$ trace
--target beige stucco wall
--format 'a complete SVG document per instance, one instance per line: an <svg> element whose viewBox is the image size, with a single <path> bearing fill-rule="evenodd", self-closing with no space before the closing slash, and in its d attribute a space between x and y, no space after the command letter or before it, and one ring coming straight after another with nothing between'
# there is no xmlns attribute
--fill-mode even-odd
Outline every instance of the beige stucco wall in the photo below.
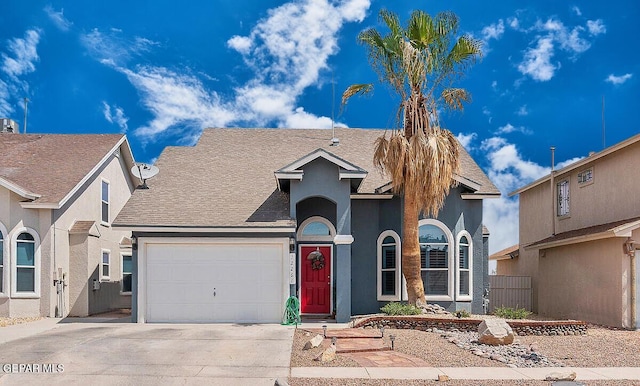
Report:
<svg viewBox="0 0 640 386"><path fill-rule="evenodd" d="M629 257L623 253L622 245L625 238L610 238L606 239L559 247L545 250L539 264L539 314L553 317L577 319L599 324L622 327L629 327L629 310L621 294L629 290Z"/></svg>
<svg viewBox="0 0 640 386"><path fill-rule="evenodd" d="M81 193L75 197L72 203L56 214L56 233L61 236L61 242L58 250L61 255L70 256L68 231L75 221L91 220L96 221L93 231L99 237L87 236L91 238L81 247L76 244L73 253L75 258L64 260L58 264L67 272L82 273L82 276L73 278L74 284L67 289L65 302L68 313L71 305L74 310L83 312L72 312L72 316L86 316L92 308L97 312L106 311L111 308L123 308L130 307L131 295L107 294L106 286L102 286L98 291L93 291L90 277L99 270L103 250L108 250L110 254L110 275L109 282L119 284L121 280L121 254L120 242L124 236L129 237L131 232L115 230L108 224L101 223L101 192L103 179L109 183L110 223L114 219L130 197L134 188L126 164L122 158L113 155L104 166L85 186ZM101 302L103 297L110 299L106 305L95 304L91 307L89 303L91 298L95 302ZM52 309L55 309L55 299L52 299Z"/></svg>
<svg viewBox="0 0 640 386"><path fill-rule="evenodd" d="M100 224L101 214L101 189L102 177L110 182L110 222L114 219L131 195L134 188L127 166L122 157L113 156L95 173L61 209L24 209L20 205L24 198L0 186L0 221L7 228L8 234L4 235L5 243L10 244L11 237L24 227L33 229L40 237L40 297L31 299L13 298L8 297L10 285L10 253L5 254L5 272L4 276L5 294L0 294L0 316L55 316L58 303L58 296L53 282L55 273L61 268L67 279L64 295L64 315L68 314L71 308L75 306L81 310L89 310L89 292L88 285L89 277L100 266L102 249L111 250L110 280L112 291L121 280L121 249L119 244L123 236L130 236L129 232L113 230L109 224ZM84 221L89 220L97 221L95 243L86 243L83 253L77 246L70 247L69 229L76 220ZM119 290L116 295L105 296L114 308L130 307L131 302L130 295L120 295ZM78 274L77 283L85 283L81 287L70 286L70 274ZM107 311L110 306L99 304L93 308ZM99 303L103 297L93 293L94 301ZM72 253L75 257L70 260ZM81 315L88 314L83 311Z"/></svg>
<svg viewBox="0 0 640 386"><path fill-rule="evenodd" d="M520 203L519 232L520 255L517 259L501 261L497 263L497 273L507 275L527 275L532 277L533 293L533 310L540 313L550 313L559 316L584 308L585 312L583 318L592 318L606 324L603 320L610 320L615 325L622 325L630 299L624 299L626 286L622 284L629 272L623 269L621 239L602 241L587 247L578 244L545 250L545 258L539 258L540 250L523 248L532 243L559 233L640 216L640 197L636 192L640 169L628 165L640 165L640 143L636 143L569 172L555 175L553 182L546 181L519 194ZM571 270L563 268L563 264L586 273L584 277L589 278L595 270L601 269L607 278L607 288L601 292L608 294L607 304L596 304L598 300L591 300L577 308L570 307L570 301L557 301L557 305L551 306L554 295L552 288L557 292L566 287L568 292L583 293L600 290L600 284L586 280L567 282L563 275L571 273ZM556 195L556 184L563 180L569 180L569 216L557 217L555 205ZM593 183L578 184L578 173L593 167ZM576 254L580 254L583 265L575 264ZM559 255L560 259L552 260L549 255ZM579 290L573 287L578 283L584 286ZM553 284L551 278L559 281ZM617 284L611 287L611 280ZM604 317L605 312L610 316Z"/></svg>
<svg viewBox="0 0 640 386"><path fill-rule="evenodd" d="M41 267L46 267L50 260L51 248L50 234L51 218L49 210L33 209L23 209L19 204L26 199L0 186L0 221L8 232L4 237L5 248L3 277L4 285L4 293L0 295L0 316L25 316L42 315L48 304L41 299L48 298L49 290L46 284L50 278L41 268L40 297L14 299L10 299L12 253L10 240L26 228L33 230L41 241L35 253L40 255Z"/></svg>
<svg viewBox="0 0 640 386"><path fill-rule="evenodd" d="M640 165L640 143L636 143L575 170L570 173L558 175L556 180L570 178L570 214L567 218L558 219L556 227L556 233L627 219L640 216L640 198L637 183L640 179L640 168L633 165ZM593 184L578 185L577 174L593 166ZM525 192L521 197L529 193Z"/></svg>

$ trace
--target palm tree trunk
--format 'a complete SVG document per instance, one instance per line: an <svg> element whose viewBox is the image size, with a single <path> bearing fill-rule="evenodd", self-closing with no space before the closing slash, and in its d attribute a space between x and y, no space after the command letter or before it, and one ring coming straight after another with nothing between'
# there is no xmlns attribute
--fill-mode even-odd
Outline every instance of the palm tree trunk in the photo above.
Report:
<svg viewBox="0 0 640 386"><path fill-rule="evenodd" d="M402 258L402 271L407 283L408 302L419 307L426 306L426 302L421 274L420 250L418 237L419 223L418 219L419 215L418 202L414 194L405 191L404 198Z"/></svg>

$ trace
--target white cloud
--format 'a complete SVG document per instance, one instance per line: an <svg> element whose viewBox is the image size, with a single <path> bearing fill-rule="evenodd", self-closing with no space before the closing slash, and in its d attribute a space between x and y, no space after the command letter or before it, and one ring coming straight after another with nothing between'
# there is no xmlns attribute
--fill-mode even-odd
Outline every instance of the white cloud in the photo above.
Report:
<svg viewBox="0 0 640 386"><path fill-rule="evenodd" d="M591 46L591 42L583 37L588 29L591 36L595 36L606 31L606 28L601 20L587 22L587 29L582 26L576 26L572 28L565 26L563 22L554 18L550 18L543 22L538 20L532 28L527 30L521 30L526 33L535 32L538 34L532 43L535 43L525 50L522 62L518 65L518 69L523 75L527 75L537 81L548 81L555 75L555 71L561 67L561 63L559 59L555 64L551 63L551 58L555 55L556 47L565 52L569 55L569 59L575 61L580 54L588 50Z"/></svg>
<svg viewBox="0 0 640 386"><path fill-rule="evenodd" d="M557 67L550 62L554 54L553 40L550 37L539 39L535 48L531 48L526 51L522 62L518 65L518 69L523 75L528 75L535 80L540 81L547 81L552 78Z"/></svg>
<svg viewBox="0 0 640 386"><path fill-rule="evenodd" d="M96 28L90 32L80 36L80 40L91 56L103 63L111 63L115 65L123 65L134 57L149 52L154 46L158 46L158 43L142 37L135 37L131 38L124 36L122 31L117 29L111 29L107 32L103 32Z"/></svg>
<svg viewBox="0 0 640 386"><path fill-rule="evenodd" d="M168 69L160 67L140 66L135 71L124 68L116 68L125 74L140 94L141 100L145 107L153 114L154 118L146 125L137 129L135 133L143 137L153 137L162 133L169 129L175 129L182 137L191 131L197 139L202 128L206 127L225 126L242 112L233 112L224 105L217 94L206 90L198 78L188 75L179 74Z"/></svg>
<svg viewBox="0 0 640 386"><path fill-rule="evenodd" d="M184 143L190 143L198 139L202 127L238 125L331 128L331 118L316 115L297 105L297 100L307 87L318 84L321 71L328 69L328 59L338 51L338 34L344 23L363 20L370 5L370 0L347 0L330 2L326 0L304 0L290 2L268 11L267 17L258 21L247 36L233 36L227 40L227 46L241 54L246 66L255 73L253 78L235 88L230 95L222 95L207 89L200 79L187 68L180 71L147 65L130 66L126 63L136 58L136 50L148 50L151 44L143 41L136 41L139 47L130 47L131 39L123 38L121 32L113 31L105 33L95 30L84 36L85 46L96 59L124 74L138 91L142 103L152 114L151 120L135 130L135 134L149 141L159 135L174 135L184 138ZM337 122L335 126L345 126Z"/></svg>
<svg viewBox="0 0 640 386"><path fill-rule="evenodd" d="M14 110L11 105L9 101L11 97L11 93L10 92L7 83L6 83L0 79L0 117L10 117Z"/></svg>
<svg viewBox="0 0 640 386"><path fill-rule="evenodd" d="M331 128L332 126L331 118L327 117L319 117L313 114L307 112L301 107L297 107L293 113L286 116L284 121L280 123L280 127L293 128ZM347 127L344 123L335 122L334 127Z"/></svg>
<svg viewBox="0 0 640 386"><path fill-rule="evenodd" d="M10 55L3 53L2 56L3 60L2 69L5 73L11 77L16 78L22 75L30 73L35 71L35 64L39 59L37 52L37 48L40 38L40 34L39 30L32 29L26 31L24 39L16 38L9 40L8 45L8 50L10 51Z"/></svg>
<svg viewBox="0 0 640 386"><path fill-rule="evenodd" d="M59 11L55 11L51 5L46 5L44 11L56 26L59 29L65 32L69 30L73 23L69 21L69 20L65 18L63 13L64 9L62 9Z"/></svg>
<svg viewBox="0 0 640 386"><path fill-rule="evenodd" d="M530 113L529 112L526 105L522 105L516 112L516 114L519 116L526 116Z"/></svg>
<svg viewBox="0 0 640 386"><path fill-rule="evenodd" d="M494 23L484 27L481 31L481 40L483 44L483 53L486 54L490 52L489 45L489 41L493 39L498 41L504 33L505 28L504 27L504 23L502 19L499 19L498 23Z"/></svg>
<svg viewBox="0 0 640 386"><path fill-rule="evenodd" d="M576 15L581 16L582 14L582 13L579 7L577 6L573 6L572 9L576 14Z"/></svg>
<svg viewBox="0 0 640 386"><path fill-rule="evenodd" d="M605 81L609 82L615 85L619 85L624 83L630 79L631 79L633 74L629 73L620 76L616 76L612 74L610 74L605 80Z"/></svg>
<svg viewBox="0 0 640 386"><path fill-rule="evenodd" d="M516 127L509 123L505 124L507 125L498 128L496 132L496 134L506 134L515 132L519 132L525 134L532 134L531 130L521 126L520 127Z"/></svg>
<svg viewBox="0 0 640 386"><path fill-rule="evenodd" d="M29 94L29 87L27 82L22 78L36 70L36 63L40 60L36 49L41 37L41 31L37 29L31 29L26 31L23 38L14 38L7 41L7 52L1 52L0 70L4 73L0 80L0 115L7 117L11 115L15 110L12 106L17 102L17 98L21 99Z"/></svg>
<svg viewBox="0 0 640 386"><path fill-rule="evenodd" d="M227 45L231 48L235 50L244 55L249 54L252 44L252 40L247 37L238 36L236 35L227 41Z"/></svg>
<svg viewBox="0 0 640 386"><path fill-rule="evenodd" d="M591 35L596 36L600 34L606 33L606 27L601 19L599 19L594 21L590 20L587 21L587 26L588 30Z"/></svg>
<svg viewBox="0 0 640 386"><path fill-rule="evenodd" d="M462 133L458 133L457 138L461 145L469 152L472 148L471 143L477 138L477 134L475 133L466 134Z"/></svg>
<svg viewBox="0 0 640 386"><path fill-rule="evenodd" d="M103 114L106 120L111 123L114 123L120 127L122 133L125 133L128 129L128 125L127 123L129 119L124 113L124 110L120 107L116 105L111 106L103 100Z"/></svg>
<svg viewBox="0 0 640 386"><path fill-rule="evenodd" d="M508 25L513 29L519 29L520 25L518 18L514 17L510 18L508 18L507 21Z"/></svg>

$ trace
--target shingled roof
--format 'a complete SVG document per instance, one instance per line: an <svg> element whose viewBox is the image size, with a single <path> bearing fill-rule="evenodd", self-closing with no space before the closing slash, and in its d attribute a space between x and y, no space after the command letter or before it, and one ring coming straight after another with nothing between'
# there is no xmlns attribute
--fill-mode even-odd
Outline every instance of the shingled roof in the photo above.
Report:
<svg viewBox="0 0 640 386"><path fill-rule="evenodd" d="M370 129L335 129L340 142L339 146L331 146L332 131L324 129L205 129L196 147L166 147L156 163L160 170L158 176L148 181L149 190L137 190L114 221L114 226L145 227L278 227L296 225L289 217L289 195L278 190L275 172L318 149L322 149L368 172L358 189L360 194L377 193L376 189L387 185L389 181L373 165L372 157L375 140L385 131ZM463 148L461 152L461 177L479 188L472 194L487 195L500 195L499 191Z"/></svg>
<svg viewBox="0 0 640 386"><path fill-rule="evenodd" d="M90 173L97 166L118 146L126 140L123 134L16 134L2 133L0 137L0 186L4 186L21 195L32 204L39 205L60 206L68 196Z"/></svg>

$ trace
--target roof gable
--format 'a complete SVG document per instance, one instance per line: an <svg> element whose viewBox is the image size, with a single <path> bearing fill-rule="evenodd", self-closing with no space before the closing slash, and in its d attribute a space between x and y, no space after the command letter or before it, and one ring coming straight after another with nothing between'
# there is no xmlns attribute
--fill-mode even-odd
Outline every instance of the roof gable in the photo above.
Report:
<svg viewBox="0 0 640 386"><path fill-rule="evenodd" d="M20 205L30 208L60 208L75 194L116 151L120 150L120 156L124 157L127 164L133 164L133 157L126 137L121 134L0 134L0 185L4 186L28 200Z"/></svg>

